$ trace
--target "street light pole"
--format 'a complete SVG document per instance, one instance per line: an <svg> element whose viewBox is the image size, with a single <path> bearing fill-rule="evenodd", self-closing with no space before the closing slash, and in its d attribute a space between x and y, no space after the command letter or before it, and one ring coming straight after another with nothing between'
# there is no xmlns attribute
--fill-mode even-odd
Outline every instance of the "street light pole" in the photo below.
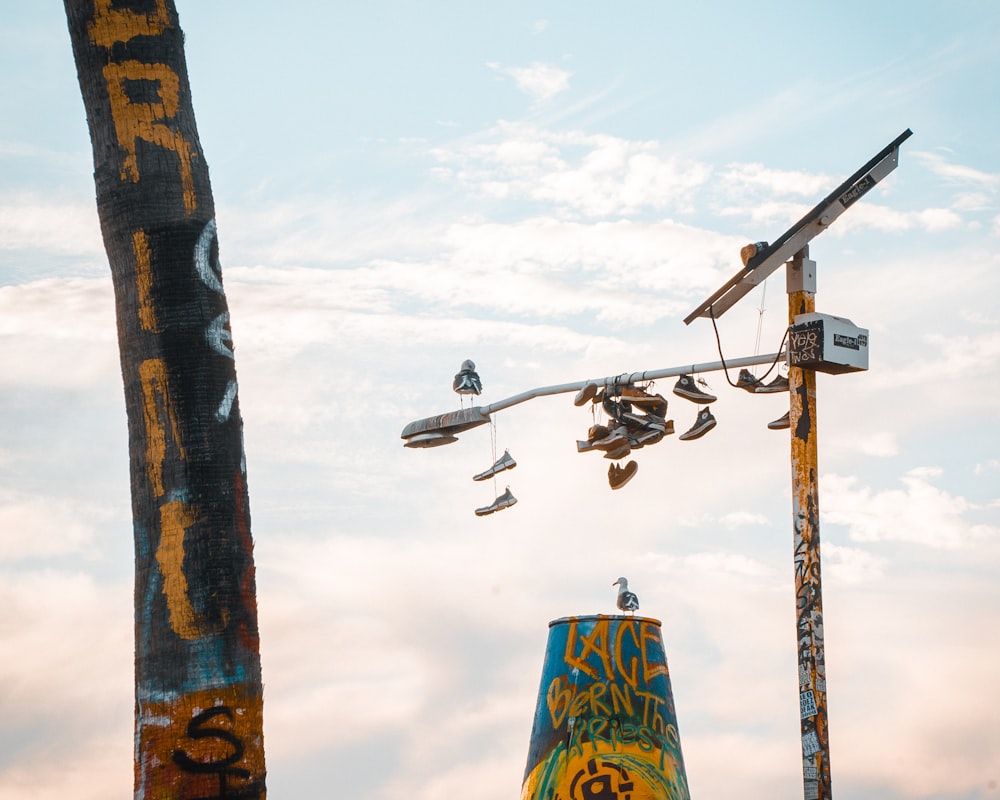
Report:
<svg viewBox="0 0 1000 800"><path fill-rule="evenodd" d="M867 368L867 331L855 330L843 335L832 334L832 346L848 348L830 362L824 362L825 341L808 343L809 352L792 337L788 348L794 552L801 740L804 800L832 800L822 601L819 520L816 391L816 365L833 374ZM809 258L809 243L898 166L900 145L913 134L907 128L774 242L756 242L740 250L744 267L685 318L686 325L699 317L718 318L783 264L786 265L789 329L792 334L798 318L807 328L817 316L815 312L816 266ZM844 352L859 351L864 348L863 366L852 358L843 358ZM831 329L842 323L853 329L851 322L830 317Z"/></svg>
<svg viewBox="0 0 1000 800"><path fill-rule="evenodd" d="M818 489L818 467L816 387L816 370L791 365L789 369L792 497L797 635L797 653L800 702L800 722L804 800L828 800L832 799L822 603ZM786 265L789 325L793 325L797 315L815 312L816 264L809 259L807 244Z"/></svg>

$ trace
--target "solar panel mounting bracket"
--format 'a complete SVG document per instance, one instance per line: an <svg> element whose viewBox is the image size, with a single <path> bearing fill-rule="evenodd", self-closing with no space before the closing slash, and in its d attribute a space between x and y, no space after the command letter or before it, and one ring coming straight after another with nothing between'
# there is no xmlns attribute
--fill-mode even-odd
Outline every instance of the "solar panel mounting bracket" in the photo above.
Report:
<svg viewBox="0 0 1000 800"><path fill-rule="evenodd" d="M758 285L764 282L777 268L793 259L795 255L808 246L809 241L827 228L842 214L896 168L898 162L900 145L913 134L909 127L832 192L773 243L761 242L743 248L741 255L744 261L744 267L683 320L687 324L700 317L719 317Z"/></svg>

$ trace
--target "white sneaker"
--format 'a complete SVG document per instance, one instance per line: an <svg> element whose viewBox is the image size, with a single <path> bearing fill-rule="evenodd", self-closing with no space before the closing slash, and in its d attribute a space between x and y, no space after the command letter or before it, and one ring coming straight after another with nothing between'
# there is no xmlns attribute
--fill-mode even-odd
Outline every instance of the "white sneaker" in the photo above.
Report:
<svg viewBox="0 0 1000 800"><path fill-rule="evenodd" d="M473 481L482 481L500 472L516 467L516 462L506 449L504 454L500 459L495 462L493 466L483 472L478 474L473 477Z"/></svg>
<svg viewBox="0 0 1000 800"><path fill-rule="evenodd" d="M504 494L497 497L490 506L479 508L474 511L477 516L483 516L491 514L497 511L511 506L517 503L517 499L513 496L508 486Z"/></svg>

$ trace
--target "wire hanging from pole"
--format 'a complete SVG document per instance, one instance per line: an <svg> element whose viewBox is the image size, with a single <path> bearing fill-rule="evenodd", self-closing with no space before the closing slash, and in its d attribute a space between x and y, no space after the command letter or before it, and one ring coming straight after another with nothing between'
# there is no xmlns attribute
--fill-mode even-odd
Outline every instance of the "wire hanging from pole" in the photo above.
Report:
<svg viewBox="0 0 1000 800"><path fill-rule="evenodd" d="M766 294L767 280L762 284L761 301L760 306L758 309L758 316L757 327L754 351L754 356L759 355L762 332L764 314L766 313Z"/></svg>
<svg viewBox="0 0 1000 800"><path fill-rule="evenodd" d="M723 373L729 385L734 387L739 388L737 384L733 382L728 373L729 368L726 364L722 351L721 340L717 326L716 319L713 307L709 304L708 311L708 315L711 320L716 341L719 355L723 368ZM764 381L778 363L784 352L785 346L788 336L789 330L786 328L775 358L766 371L758 380Z"/></svg>

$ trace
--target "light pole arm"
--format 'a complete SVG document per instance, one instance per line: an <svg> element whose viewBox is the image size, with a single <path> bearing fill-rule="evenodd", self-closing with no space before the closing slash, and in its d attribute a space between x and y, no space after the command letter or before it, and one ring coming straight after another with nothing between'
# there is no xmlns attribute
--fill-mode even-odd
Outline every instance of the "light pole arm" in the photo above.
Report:
<svg viewBox="0 0 1000 800"><path fill-rule="evenodd" d="M437 415L413 421L404 427L400 437L406 440L404 446L428 447L453 442L456 434L489 422L490 414L539 397L578 391L591 384L602 386L626 385L687 374L695 374L776 362L785 354L780 352L738 358L730 360L678 366L666 369L629 373L532 389L490 404Z"/></svg>

